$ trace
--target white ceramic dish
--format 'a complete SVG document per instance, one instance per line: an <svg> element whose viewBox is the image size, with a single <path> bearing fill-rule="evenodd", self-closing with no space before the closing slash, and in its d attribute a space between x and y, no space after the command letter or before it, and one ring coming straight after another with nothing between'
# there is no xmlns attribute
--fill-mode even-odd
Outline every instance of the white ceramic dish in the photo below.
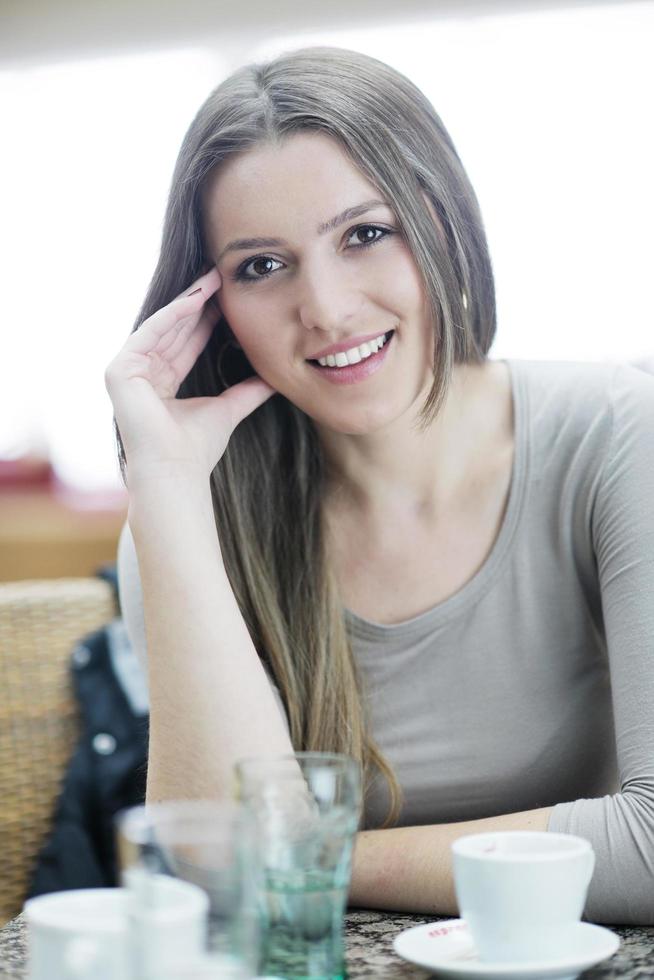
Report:
<svg viewBox="0 0 654 980"><path fill-rule="evenodd" d="M614 954L620 945L619 937L613 932L601 926L580 922L575 934L575 949L570 955L536 962L512 963L480 962L467 924L461 918L416 926L403 932L394 939L394 951L404 959L432 971L436 976L461 980L480 980L487 977L496 980L573 980L578 974Z"/></svg>

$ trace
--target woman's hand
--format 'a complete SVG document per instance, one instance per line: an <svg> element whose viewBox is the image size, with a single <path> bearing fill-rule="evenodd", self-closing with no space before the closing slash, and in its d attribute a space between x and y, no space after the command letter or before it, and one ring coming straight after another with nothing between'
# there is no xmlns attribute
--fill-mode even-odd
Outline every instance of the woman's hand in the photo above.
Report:
<svg viewBox="0 0 654 980"><path fill-rule="evenodd" d="M220 287L222 278L215 267L198 279L182 294L151 316L133 333L105 371L105 384L113 405L115 416L125 451L129 475L158 476L196 470L199 475L208 477L225 450L231 435L238 423L274 394L274 390L259 378L251 378L233 386L219 396L176 399L177 392L206 345L218 319L215 306L206 302Z"/></svg>

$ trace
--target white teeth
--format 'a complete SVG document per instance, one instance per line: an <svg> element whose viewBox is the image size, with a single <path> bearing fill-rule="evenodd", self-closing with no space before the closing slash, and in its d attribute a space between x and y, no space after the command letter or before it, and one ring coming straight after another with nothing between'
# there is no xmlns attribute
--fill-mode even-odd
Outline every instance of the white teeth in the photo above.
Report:
<svg viewBox="0 0 654 980"><path fill-rule="evenodd" d="M379 337L352 348L344 352L340 352L335 355L331 354L317 360L321 366L337 367L341 367L357 363L377 352L384 344L386 339L384 334Z"/></svg>

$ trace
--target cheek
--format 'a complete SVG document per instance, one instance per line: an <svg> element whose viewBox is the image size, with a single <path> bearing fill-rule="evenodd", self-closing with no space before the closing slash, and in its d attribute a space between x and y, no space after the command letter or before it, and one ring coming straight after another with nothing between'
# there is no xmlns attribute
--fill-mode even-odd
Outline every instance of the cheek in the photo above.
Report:
<svg viewBox="0 0 654 980"><path fill-rule="evenodd" d="M270 303L263 300L255 295L227 295L220 296L220 304L221 310L238 342L247 350L271 335L271 331L266 328L274 315Z"/></svg>
<svg viewBox="0 0 654 980"><path fill-rule="evenodd" d="M279 339L282 335L282 316L276 305L269 296L257 295L255 286L252 294L227 296L221 297L221 309L235 338L255 372L275 387L278 380L275 366L279 364L280 355L284 346ZM262 289L261 294L266 291Z"/></svg>
<svg viewBox="0 0 654 980"><path fill-rule="evenodd" d="M426 297L421 278L413 261L408 255L402 254L399 261L395 260L384 272L384 276L380 278L380 286L378 294L381 302L388 308L397 312L398 316L405 317L423 316L427 308Z"/></svg>
<svg viewBox="0 0 654 980"><path fill-rule="evenodd" d="M414 313L425 304L425 295L421 276L415 261L405 242L398 237L386 246L382 244L377 252L373 251L372 260L370 264L371 285L374 290L374 295L390 308L395 307L400 314Z"/></svg>

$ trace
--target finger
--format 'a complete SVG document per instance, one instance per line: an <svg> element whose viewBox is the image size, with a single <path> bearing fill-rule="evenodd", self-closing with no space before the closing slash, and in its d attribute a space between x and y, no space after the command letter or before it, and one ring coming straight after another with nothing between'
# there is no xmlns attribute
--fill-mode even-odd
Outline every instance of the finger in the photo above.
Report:
<svg viewBox="0 0 654 980"><path fill-rule="evenodd" d="M202 291L190 295L180 296L147 318L129 338L125 345L128 350L134 353L164 353L190 319L194 326L199 319L205 304Z"/></svg>
<svg viewBox="0 0 654 980"><path fill-rule="evenodd" d="M200 289L205 299L212 295L219 289L222 284L222 279L215 265L210 270L199 277L186 289L181 292L175 299L178 299L191 294Z"/></svg>
<svg viewBox="0 0 654 980"><path fill-rule="evenodd" d="M223 284L218 269L214 267L194 281L190 287L165 306L146 319L128 339L129 349L136 353L147 353L155 351L163 354L179 332L185 325L184 321L188 317L192 317L200 312L208 298Z"/></svg>
<svg viewBox="0 0 654 980"><path fill-rule="evenodd" d="M231 387L219 396L219 401L228 409L232 430L246 417L277 392L259 377L255 376L237 384Z"/></svg>
<svg viewBox="0 0 654 980"><path fill-rule="evenodd" d="M180 332L177 338L166 353L166 357L173 366L178 377L182 379L186 377L202 352L215 328L216 318L212 311L205 310L198 322Z"/></svg>
<svg viewBox="0 0 654 980"><path fill-rule="evenodd" d="M209 430L224 432L227 441L240 422L277 392L259 377L252 377L231 387L218 396L200 396L174 403L175 410L183 412L193 412Z"/></svg>
<svg viewBox="0 0 654 980"><path fill-rule="evenodd" d="M198 352L202 350L208 338L206 328L208 323L210 329L209 334L213 330L220 316L208 302L202 310L180 320L175 330L172 330L157 343L156 352L164 356L173 363L181 352L186 348L196 331L204 337ZM194 342L194 348L200 342L197 338Z"/></svg>

